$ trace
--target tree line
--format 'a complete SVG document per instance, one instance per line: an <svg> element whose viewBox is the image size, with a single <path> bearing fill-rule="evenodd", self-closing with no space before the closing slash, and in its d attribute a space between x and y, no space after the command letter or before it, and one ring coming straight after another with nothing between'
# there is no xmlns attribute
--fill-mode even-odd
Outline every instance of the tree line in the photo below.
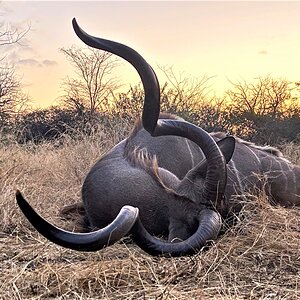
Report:
<svg viewBox="0 0 300 300"><path fill-rule="evenodd" d="M238 136L247 140L262 144L279 144L289 142L300 143L300 107L297 99L291 99L288 82L271 78L257 79L256 85L267 85L263 89L280 87L284 85L286 90L278 96L277 90L269 91L270 95L274 93L275 97L262 98L258 101L258 95L250 94L245 98L246 93L253 92L253 84L240 86L236 89L227 91L233 95L230 103L226 97L222 99L214 98L209 100L190 97L184 91L169 87L167 83L161 88L161 111L176 114L208 131L224 131ZM130 129L141 113L144 96L143 88L139 85L131 87L127 92L120 92L114 96L114 101L100 109L91 110L82 106L76 107L58 106L16 115L9 119L6 133L12 133L22 143L30 141L37 142L48 140L58 139L67 134L76 137L80 134L90 134L101 128L113 130L121 127ZM251 104L249 99L258 103L259 107ZM265 103L261 103L262 99L267 99ZM278 108L274 110L275 102L275 101Z"/></svg>

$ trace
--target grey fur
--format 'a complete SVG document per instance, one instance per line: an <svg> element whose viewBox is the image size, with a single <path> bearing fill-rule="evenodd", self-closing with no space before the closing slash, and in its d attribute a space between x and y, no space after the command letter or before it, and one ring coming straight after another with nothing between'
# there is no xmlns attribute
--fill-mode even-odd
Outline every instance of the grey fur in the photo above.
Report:
<svg viewBox="0 0 300 300"><path fill-rule="evenodd" d="M202 189L205 178L205 167L197 169L197 180L190 174L186 175L193 168L193 162L198 163L205 160L201 149L191 141L174 136L153 138L138 124L129 137L116 146L97 162L87 175L82 188L82 198L87 214L92 225L100 228L112 221L123 205L130 205L139 207L141 220L149 232L156 235L169 233L169 241L175 238L184 239L191 235L196 229L196 217L203 206L196 204L193 198L199 196L198 190ZM238 213L247 194L260 194L264 188L273 203L278 203L284 206L300 205L300 168L284 159L280 151L272 147L261 147L237 138L235 148L231 161L227 164L228 178L225 194L226 201L222 203L213 203L225 219L232 214ZM227 146L225 133L211 133L212 137L219 143L225 141L221 149L225 155L233 150ZM174 116L164 116L164 118L174 118Z"/></svg>

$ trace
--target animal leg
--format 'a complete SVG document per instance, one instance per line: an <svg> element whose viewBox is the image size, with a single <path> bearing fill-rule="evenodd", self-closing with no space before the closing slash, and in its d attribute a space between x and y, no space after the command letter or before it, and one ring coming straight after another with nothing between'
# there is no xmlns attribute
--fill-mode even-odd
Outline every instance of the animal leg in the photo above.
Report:
<svg viewBox="0 0 300 300"><path fill-rule="evenodd" d="M75 230L79 232L90 232L92 228L88 219L84 206L82 202L79 202L74 204L66 206L61 209L59 213L59 216L66 220L71 221L73 222Z"/></svg>
<svg viewBox="0 0 300 300"><path fill-rule="evenodd" d="M277 191L276 193L272 193L272 196L276 203L280 204L282 206L287 207L296 206L300 206L300 195L294 194L296 193L286 192L281 192Z"/></svg>
<svg viewBox="0 0 300 300"><path fill-rule="evenodd" d="M84 206L82 202L79 202L74 204L66 206L61 209L59 213L60 217L65 218L63 219L71 220L78 219L78 217L81 217L86 215L86 212Z"/></svg>

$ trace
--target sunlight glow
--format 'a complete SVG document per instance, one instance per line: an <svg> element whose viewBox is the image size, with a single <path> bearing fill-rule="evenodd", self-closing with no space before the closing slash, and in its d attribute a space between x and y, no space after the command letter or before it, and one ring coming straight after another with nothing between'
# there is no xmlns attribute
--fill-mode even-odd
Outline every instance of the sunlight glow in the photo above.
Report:
<svg viewBox="0 0 300 300"><path fill-rule="evenodd" d="M213 76L212 83L212 91L220 96L230 85L227 79L234 80L244 79L250 81L254 78L268 75L278 78L285 78L291 81L299 81L300 51L299 29L300 25L300 2L139 2L122 1L118 2L46 1L4 1L1 2L3 19L18 28L25 28L28 23L32 28L20 45L2 48L2 55L15 64L24 84L24 90L31 97L33 105L43 107L55 104L62 91L60 87L63 79L72 75L72 68L58 48L74 45L84 46L74 33L70 21L75 15L82 28L91 34L118 41L131 46L144 56L157 72L162 84L164 79L158 70L158 65L169 65L179 72L184 72L191 77ZM125 89L139 81L133 69L125 64L115 71Z"/></svg>

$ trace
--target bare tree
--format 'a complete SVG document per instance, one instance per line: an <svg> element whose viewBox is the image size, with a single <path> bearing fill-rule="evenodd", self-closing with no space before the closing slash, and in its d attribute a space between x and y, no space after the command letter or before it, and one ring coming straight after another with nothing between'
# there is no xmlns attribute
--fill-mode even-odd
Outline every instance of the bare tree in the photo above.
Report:
<svg viewBox="0 0 300 300"><path fill-rule="evenodd" d="M242 113L247 113L251 115L262 116L278 117L288 111L293 99L292 92L295 88L291 83L284 79L275 79L268 77L263 78L259 77L254 83L248 83L245 81L229 82L233 85L232 89L227 91L226 93L230 100L233 110Z"/></svg>
<svg viewBox="0 0 300 300"><path fill-rule="evenodd" d="M159 66L160 69L164 74L167 80L163 86L161 92L162 110L168 111L172 111L176 112L189 110L194 111L200 106L207 100L207 96L210 91L209 81L212 77L204 75L200 78L191 78L186 76L182 73L176 74L172 66Z"/></svg>
<svg viewBox="0 0 300 300"><path fill-rule="evenodd" d="M17 113L25 107L29 99L22 91L21 83L21 79L16 76L15 71L15 67L8 65L5 61L5 56L0 59L1 63L0 68L0 118L1 126L9 122L9 117ZM28 32L30 30L30 26L28 25L27 29L21 30L15 28L11 25L0 21L0 46L4 47L8 45L15 44L20 44L20 42Z"/></svg>
<svg viewBox="0 0 300 300"><path fill-rule="evenodd" d="M0 23L0 46L2 46L16 43L20 44L20 42L28 32L30 30L30 26L27 27L27 29L21 30L20 30L16 28L12 28L12 27L10 24Z"/></svg>
<svg viewBox="0 0 300 300"><path fill-rule="evenodd" d="M228 110L231 122L239 128L245 129L249 139L255 142L273 144L282 143L288 141L296 141L299 137L299 127L300 129L299 115L300 107L299 98L296 93L296 85L284 79L276 79L269 77L257 78L255 82L251 83L244 82L231 82L233 88L225 93L229 101Z"/></svg>
<svg viewBox="0 0 300 300"><path fill-rule="evenodd" d="M0 69L0 119L1 125L8 121L9 117L15 114L24 109L29 100L27 95L22 92L21 83L21 79L16 76L14 67L2 66Z"/></svg>
<svg viewBox="0 0 300 300"><path fill-rule="evenodd" d="M62 85L64 92L62 99L63 103L70 108L80 111L88 110L92 114L96 111L105 108L109 102L110 94L115 90L120 87L115 77L113 77L112 73L114 69L118 64L118 60L112 58L112 54L92 48L82 48L75 46L68 48L61 48L61 52L64 54L74 67L77 76L74 78L67 77L64 81Z"/></svg>

